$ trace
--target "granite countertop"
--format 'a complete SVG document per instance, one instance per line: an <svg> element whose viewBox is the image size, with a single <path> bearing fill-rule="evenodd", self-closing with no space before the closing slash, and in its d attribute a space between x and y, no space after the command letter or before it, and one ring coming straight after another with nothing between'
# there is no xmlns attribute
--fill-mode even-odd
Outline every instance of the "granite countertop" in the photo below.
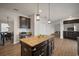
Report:
<svg viewBox="0 0 79 59"><path fill-rule="evenodd" d="M39 36L34 36L32 37L20 39L20 41L30 46L31 47L33 47L47 40L48 40L48 36L44 36L38 37Z"/></svg>

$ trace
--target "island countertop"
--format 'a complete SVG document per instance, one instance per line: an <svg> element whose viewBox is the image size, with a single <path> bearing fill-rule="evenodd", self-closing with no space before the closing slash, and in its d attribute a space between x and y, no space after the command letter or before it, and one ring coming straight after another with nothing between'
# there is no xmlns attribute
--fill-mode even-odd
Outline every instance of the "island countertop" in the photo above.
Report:
<svg viewBox="0 0 79 59"><path fill-rule="evenodd" d="M31 47L33 47L49 39L47 38L50 36L45 36L37 37L39 36L34 36L32 37L20 39L20 41L26 44Z"/></svg>

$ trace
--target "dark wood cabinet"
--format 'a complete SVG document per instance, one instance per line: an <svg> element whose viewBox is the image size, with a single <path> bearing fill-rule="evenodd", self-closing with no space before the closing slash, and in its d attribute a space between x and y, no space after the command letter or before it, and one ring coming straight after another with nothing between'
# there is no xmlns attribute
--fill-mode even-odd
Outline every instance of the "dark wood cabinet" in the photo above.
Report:
<svg viewBox="0 0 79 59"><path fill-rule="evenodd" d="M79 37L79 32L77 31L64 31L64 38L72 39L77 40L77 37Z"/></svg>
<svg viewBox="0 0 79 59"><path fill-rule="evenodd" d="M48 44L47 49L48 47L47 52L48 50L47 55L49 56L53 55L52 50L53 52L54 46L54 40L53 42L52 37L50 37L48 41Z"/></svg>
<svg viewBox="0 0 79 59"><path fill-rule="evenodd" d="M33 52L32 53L33 56L47 56L47 45L45 45L41 47L39 45L40 49Z"/></svg>
<svg viewBox="0 0 79 59"><path fill-rule="evenodd" d="M67 20L62 23L67 24L79 23L79 19L73 19L71 20Z"/></svg>
<svg viewBox="0 0 79 59"><path fill-rule="evenodd" d="M33 47L31 47L26 44L22 42L21 43L21 55L24 56L51 56L52 52L52 39L50 39L48 40L43 42Z"/></svg>
<svg viewBox="0 0 79 59"><path fill-rule="evenodd" d="M77 37L77 46L78 48L77 47L78 57L79 55L79 37Z"/></svg>
<svg viewBox="0 0 79 59"><path fill-rule="evenodd" d="M31 25L30 21L31 22L30 18L25 17L21 16L20 17L20 28L30 28L30 23Z"/></svg>
<svg viewBox="0 0 79 59"><path fill-rule="evenodd" d="M68 31L64 31L64 35L63 33L64 38L72 39L77 40L77 37L79 37L79 31L74 31L74 29L75 28L71 27L67 29L69 30ZM62 23L65 24L75 24L79 23L79 19L73 19L71 20L66 20Z"/></svg>

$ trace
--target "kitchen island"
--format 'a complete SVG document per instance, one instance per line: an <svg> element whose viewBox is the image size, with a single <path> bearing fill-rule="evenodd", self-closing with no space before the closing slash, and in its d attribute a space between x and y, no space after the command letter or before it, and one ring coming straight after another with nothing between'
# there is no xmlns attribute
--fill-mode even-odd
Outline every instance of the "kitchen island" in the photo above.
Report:
<svg viewBox="0 0 79 59"><path fill-rule="evenodd" d="M20 40L21 44L21 55L24 56L50 56L52 54L53 46L53 37L51 36L52 37L46 36L33 36L35 37L24 38Z"/></svg>

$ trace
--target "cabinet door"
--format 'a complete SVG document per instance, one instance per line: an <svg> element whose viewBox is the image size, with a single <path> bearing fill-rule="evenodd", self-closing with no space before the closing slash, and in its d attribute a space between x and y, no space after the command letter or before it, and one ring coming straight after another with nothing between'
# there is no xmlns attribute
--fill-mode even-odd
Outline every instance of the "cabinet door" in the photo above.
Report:
<svg viewBox="0 0 79 59"><path fill-rule="evenodd" d="M77 47L78 53L78 57L79 55L79 37L77 37L77 45L78 49Z"/></svg>
<svg viewBox="0 0 79 59"><path fill-rule="evenodd" d="M41 50L41 52L39 56L47 56L47 45L45 45Z"/></svg>
<svg viewBox="0 0 79 59"><path fill-rule="evenodd" d="M40 50L37 51L32 53L33 56L39 56L40 54Z"/></svg>
<svg viewBox="0 0 79 59"><path fill-rule="evenodd" d="M20 16L20 28L30 28L30 27L31 22L30 24L30 18L28 18Z"/></svg>
<svg viewBox="0 0 79 59"><path fill-rule="evenodd" d="M32 54L31 53L31 49L27 46L25 46L27 45L21 42L21 56L31 56Z"/></svg>
<svg viewBox="0 0 79 59"><path fill-rule="evenodd" d="M26 20L25 22L26 19L22 17L20 17L20 28L26 28Z"/></svg>
<svg viewBox="0 0 79 59"><path fill-rule="evenodd" d="M27 27L30 28L31 23L29 22L31 22L30 18L28 18L26 19L27 25Z"/></svg>
<svg viewBox="0 0 79 59"><path fill-rule="evenodd" d="M40 48L40 49L33 53L33 56L47 56L47 45L44 46Z"/></svg>
<svg viewBox="0 0 79 59"><path fill-rule="evenodd" d="M53 38L49 38L48 43L47 52L48 50L47 55L50 56L52 55L53 48L54 50L54 45Z"/></svg>

